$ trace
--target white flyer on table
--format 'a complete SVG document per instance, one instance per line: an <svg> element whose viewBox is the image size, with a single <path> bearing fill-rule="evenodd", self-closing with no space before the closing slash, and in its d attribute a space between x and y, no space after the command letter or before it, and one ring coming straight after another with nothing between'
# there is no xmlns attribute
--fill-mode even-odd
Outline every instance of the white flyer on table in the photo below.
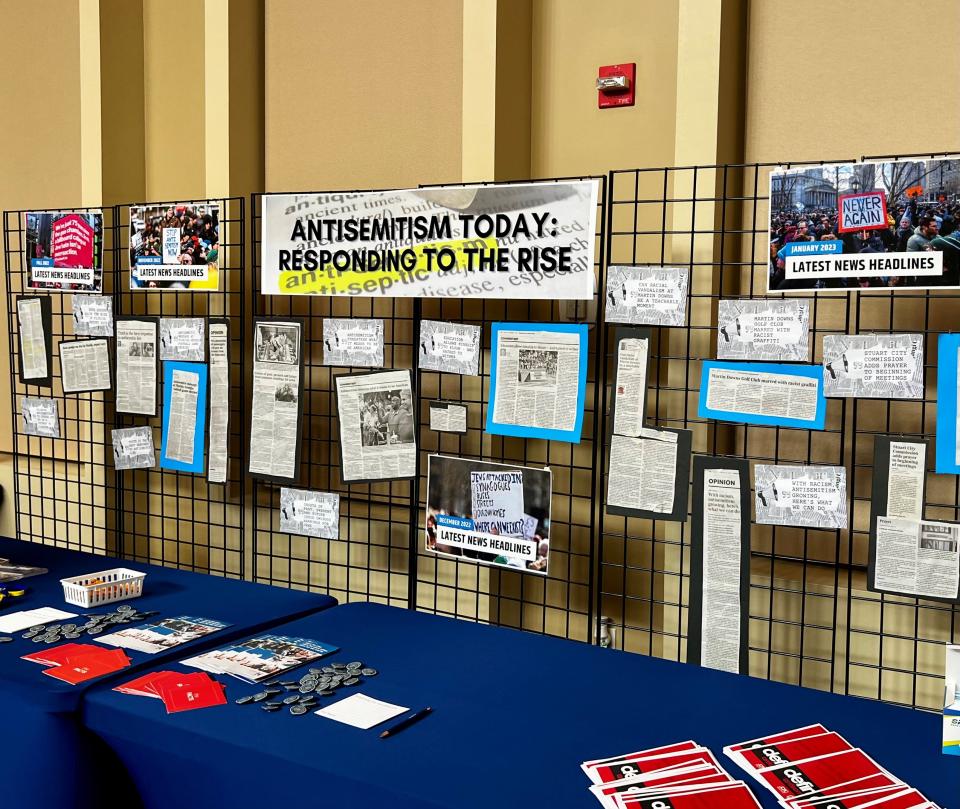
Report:
<svg viewBox="0 0 960 809"><path fill-rule="evenodd" d="M612 435L608 477L607 505L657 513L669 514L673 511L677 470L677 433L644 428L640 437Z"/></svg>
<svg viewBox="0 0 960 809"><path fill-rule="evenodd" d="M205 362L205 323L204 318L160 318L160 360L165 361L186 361Z"/></svg>
<svg viewBox="0 0 960 809"><path fill-rule="evenodd" d="M87 340L62 341L59 346L61 371L61 380L64 393L73 393L108 390L111 386L111 380L108 344L106 339L91 339Z"/></svg>
<svg viewBox="0 0 960 809"><path fill-rule="evenodd" d="M328 539L339 539L339 519L340 499L339 494L282 487L280 493L280 531L292 534Z"/></svg>
<svg viewBox="0 0 960 809"><path fill-rule="evenodd" d="M649 340L645 338L623 338L618 344L616 376L614 390L614 419L613 432L619 435L636 437L640 435L644 425Z"/></svg>
<svg viewBox="0 0 960 809"><path fill-rule="evenodd" d="M17 307L20 347L21 375L24 380L45 379L50 376L46 347L46 337L44 330L42 301L38 298L18 298Z"/></svg>
<svg viewBox="0 0 960 809"><path fill-rule="evenodd" d="M22 430L24 434L43 437L60 438L60 430L58 400L50 398L37 398L25 397L21 400Z"/></svg>
<svg viewBox="0 0 960 809"><path fill-rule="evenodd" d="M384 702L360 693L356 693L316 711L316 715L343 723L360 729L367 730L388 720L407 712L409 708Z"/></svg>
<svg viewBox="0 0 960 809"><path fill-rule="evenodd" d="M336 385L342 459L342 477L344 481L381 480L413 477L416 472L415 416L410 375L408 370L373 373L346 374L335 377Z"/></svg>
<svg viewBox="0 0 960 809"><path fill-rule="evenodd" d="M776 361L789 361L806 362L809 355L809 302L786 299L720 299L718 307L717 358L725 360Z"/></svg>
<svg viewBox="0 0 960 809"><path fill-rule="evenodd" d="M226 482L228 469L229 418L230 407L229 396L230 367L229 360L229 332L227 322L210 322L208 330L209 377L209 439L207 479L212 482L221 483Z"/></svg>
<svg viewBox="0 0 960 809"><path fill-rule="evenodd" d="M157 367L157 323L152 320L137 320L119 319L115 325L116 334L117 388L115 408L117 412L145 415L156 415Z"/></svg>
<svg viewBox="0 0 960 809"><path fill-rule="evenodd" d="M114 461L114 468L118 470L152 468L155 464L155 448L153 438L153 429L149 426L139 426L135 427L115 429L111 431Z"/></svg>
<svg viewBox="0 0 960 809"><path fill-rule="evenodd" d="M686 321L686 313L689 277L689 268L634 265L611 265L607 272L605 322L665 326L683 326Z"/></svg>
<svg viewBox="0 0 960 809"><path fill-rule="evenodd" d="M960 593L960 524L913 520L890 517L878 517L876 535L875 587L879 590L917 596L955 600Z"/></svg>
<svg viewBox="0 0 960 809"><path fill-rule="evenodd" d="M290 479L297 477L297 450L299 439L300 355L302 344L300 322L255 321L249 468L251 474Z"/></svg>
<svg viewBox="0 0 960 809"><path fill-rule="evenodd" d="M891 334L825 335L823 341L824 395L830 397L879 398L886 399L922 399L924 394L924 343L922 334Z"/></svg>
<svg viewBox="0 0 960 809"><path fill-rule="evenodd" d="M763 524L797 526L818 528L839 529L848 527L846 476L846 468L839 466L802 466L757 464L755 468L756 512L756 523Z"/></svg>
<svg viewBox="0 0 960 809"><path fill-rule="evenodd" d="M81 336L114 337L113 301L111 297L95 295L71 295L74 335Z"/></svg>
<svg viewBox="0 0 960 809"><path fill-rule="evenodd" d="M351 367L368 367L379 368L384 366L384 321L380 319L340 318L323 318L323 364L328 366Z"/></svg>
<svg viewBox="0 0 960 809"><path fill-rule="evenodd" d="M479 369L481 327L475 325L428 320L424 320L420 322L419 343L419 369L466 375L478 375Z"/></svg>

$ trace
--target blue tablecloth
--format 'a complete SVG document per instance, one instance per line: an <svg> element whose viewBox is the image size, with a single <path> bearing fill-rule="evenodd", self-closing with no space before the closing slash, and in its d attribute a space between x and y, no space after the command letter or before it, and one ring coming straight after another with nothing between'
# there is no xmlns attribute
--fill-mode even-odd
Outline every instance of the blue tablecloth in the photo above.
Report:
<svg viewBox="0 0 960 809"><path fill-rule="evenodd" d="M190 615L228 622L232 626L180 648L154 655L125 650L133 666L92 683L131 679L136 671L277 624L317 612L337 603L330 597L160 567L8 539L0 537L0 555L16 563L48 568L49 573L16 582L28 588L27 595L4 609L0 614L46 606L77 613L112 611L116 604L86 610L66 604L59 579L123 566L147 573L143 597L126 602L144 611L160 611L159 617ZM100 805L92 797L103 780L99 743L79 725L77 712L83 692L92 684L72 686L42 674L44 666L19 659L23 655L49 647L23 639L15 632L13 642L0 645L0 734L0 788L7 797L16 795L22 805L55 809ZM74 643L95 643L94 638L84 635Z"/></svg>
<svg viewBox="0 0 960 809"><path fill-rule="evenodd" d="M819 721L859 745L884 766L943 805L956 809L960 795L960 760L940 754L940 718L936 715L505 629L478 625L372 604L348 604L285 625L281 631L338 645L342 651L326 660L361 660L381 672L356 688L363 693L411 708L434 707L434 714L392 738L380 741L377 729L364 731L311 715L268 714L255 705L236 706L232 700L260 689L228 677L228 705L167 716L160 701L95 688L85 696L84 723L118 753L148 809L176 806L235 807L255 804L403 808L586 807L596 806L579 762L692 738L709 747L725 762L723 745ZM777 804L756 788L765 807Z"/></svg>

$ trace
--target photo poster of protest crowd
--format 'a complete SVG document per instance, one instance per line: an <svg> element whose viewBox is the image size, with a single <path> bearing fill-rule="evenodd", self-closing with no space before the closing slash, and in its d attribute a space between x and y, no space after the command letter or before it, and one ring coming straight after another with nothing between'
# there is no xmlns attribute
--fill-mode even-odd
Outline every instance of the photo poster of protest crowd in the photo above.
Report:
<svg viewBox="0 0 960 809"><path fill-rule="evenodd" d="M538 469L430 454L427 472L426 549L439 555L474 561L482 564L548 575L552 474L549 468Z"/></svg>
<svg viewBox="0 0 960 809"><path fill-rule="evenodd" d="M129 242L130 264L130 290L190 290L215 291L219 289L220 222L220 208L218 203L208 201L196 203L149 204L130 208Z"/></svg>
<svg viewBox="0 0 960 809"><path fill-rule="evenodd" d="M770 177L770 214L768 292L823 289L840 290L960 288L960 158L905 161L869 162L808 166L772 171Z"/></svg>
<svg viewBox="0 0 960 809"><path fill-rule="evenodd" d="M79 293L100 293L102 289L103 217L101 211L29 212L25 214L25 266L29 268L28 288Z"/></svg>

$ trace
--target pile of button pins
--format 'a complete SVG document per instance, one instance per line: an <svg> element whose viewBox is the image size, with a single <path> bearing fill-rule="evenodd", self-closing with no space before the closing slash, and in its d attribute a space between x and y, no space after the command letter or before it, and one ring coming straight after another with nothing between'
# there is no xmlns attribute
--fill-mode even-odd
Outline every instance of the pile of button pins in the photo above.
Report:
<svg viewBox="0 0 960 809"><path fill-rule="evenodd" d="M142 612L128 605L120 605L114 612L98 614L83 614L87 622L80 624L71 622L32 626L21 635L22 639L31 640L35 643L53 644L65 640L75 640L84 635L95 636L116 625L128 624L141 621L159 614L159 612Z"/></svg>
<svg viewBox="0 0 960 809"><path fill-rule="evenodd" d="M320 668L311 668L298 681L284 680L273 680L263 683L263 690L255 694L238 698L235 703L241 705L260 702L262 710L272 713L281 710L284 706L288 706L290 714L300 717L318 706L318 697L333 696L339 688L361 685L364 677L375 677L378 673L377 669L365 666L361 661L355 661L347 664L339 662ZM281 700L274 699L285 691L292 692Z"/></svg>

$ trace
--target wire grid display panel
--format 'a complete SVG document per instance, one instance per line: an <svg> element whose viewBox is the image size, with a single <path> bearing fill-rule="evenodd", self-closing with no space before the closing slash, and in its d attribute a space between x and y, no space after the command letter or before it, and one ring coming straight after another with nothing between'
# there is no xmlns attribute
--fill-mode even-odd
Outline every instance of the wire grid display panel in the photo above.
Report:
<svg viewBox="0 0 960 809"><path fill-rule="evenodd" d="M341 477L339 430L334 376L372 369L324 366L323 361L323 318L381 318L384 322L384 369L410 369L416 397L416 383L414 346L418 300L401 298L333 297L317 295L260 295L260 266L262 198L255 194L251 199L254 266L254 316L304 317L303 346L302 412L300 478L285 484L256 479L253 483L253 576L255 581L328 593L342 602L367 600L401 606L409 605L409 569L412 507L416 500L417 479L387 481L380 483L345 483ZM294 535L280 531L280 489L285 486L340 494L340 534L337 541ZM327 192L302 192L297 196L310 199Z"/></svg>
<svg viewBox="0 0 960 809"><path fill-rule="evenodd" d="M121 549L124 558L237 578L244 577L244 472L245 434L244 354L246 342L245 273L246 260L245 197L126 204L115 208L119 265L114 306L118 316L182 317L205 318L205 360L208 364L209 321L227 320L229 372L228 463L225 483L208 482L206 468L208 446L204 448L204 472L195 474L159 468L116 471L116 487L123 516ZM140 224L131 229L131 208L162 210L176 206L218 208L219 246L216 265L209 270L218 277L213 289L134 289L131 285L131 237L138 240ZM158 363L157 417L118 413L117 424L122 427L149 425L153 431L155 448L161 447L163 387L163 362ZM209 417L210 380L206 408Z"/></svg>
<svg viewBox="0 0 960 809"><path fill-rule="evenodd" d="M14 503L18 539L79 550L116 554L120 511L112 484L112 452L109 429L114 422L112 391L65 394L62 389L58 348L61 341L74 339L71 291L29 288L30 268L27 256L27 211L4 211L4 243L9 337L12 431L14 447ZM19 381L20 361L17 300L21 295L47 297L51 305L51 388ZM22 397L54 398L58 405L61 437L56 439L26 435L23 428ZM105 296L114 294L116 273L116 236L113 209L103 208L101 233L94 236L100 241L102 291ZM99 212L100 208L62 208L57 210L83 214Z"/></svg>
<svg viewBox="0 0 960 809"><path fill-rule="evenodd" d="M600 388L599 335L596 318L597 297L591 301L423 299L422 319L475 324L482 329L480 375L472 377L423 370L419 371L420 405L419 435L421 480L417 527L416 609L425 611L590 642L593 636L593 560L598 514L595 504L598 479L596 463ZM500 463L551 468L553 489L551 503L548 576L521 572L438 555L426 550L427 455L438 454ZM576 322L589 324L586 387L581 441L577 444L485 434L490 378L490 324L501 321L554 323ZM461 403L469 408L466 434L439 433L429 429L429 403L435 399ZM605 208L606 178L565 178L569 180L598 179L599 192L594 243L594 274L602 288L606 222Z"/></svg>

